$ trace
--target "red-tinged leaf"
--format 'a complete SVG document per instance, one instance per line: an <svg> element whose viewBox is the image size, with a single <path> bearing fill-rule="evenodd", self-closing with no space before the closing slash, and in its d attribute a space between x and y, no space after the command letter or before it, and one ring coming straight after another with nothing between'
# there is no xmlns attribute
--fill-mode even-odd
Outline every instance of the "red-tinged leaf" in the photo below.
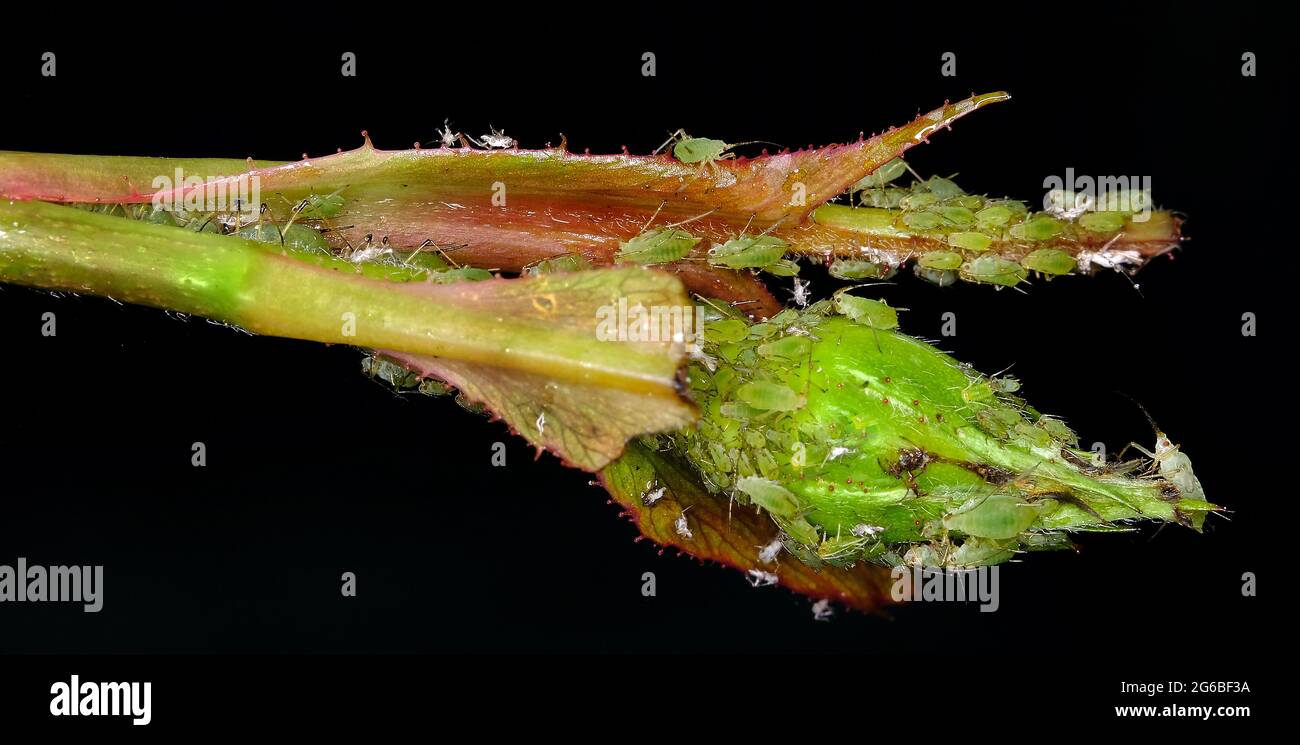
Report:
<svg viewBox="0 0 1300 745"><path fill-rule="evenodd" d="M863 563L848 569L829 566L813 567L782 551L771 564L760 560L759 552L778 538L778 529L767 514L729 502L725 496L708 493L698 482L696 473L671 452L658 452L640 441L632 441L623 455L601 472L602 483L617 502L622 505L644 536L662 545L677 548L700 559L714 561L745 572L773 573L785 587L814 598L829 598L865 612L890 603L891 576L887 568ZM689 536L677 528L678 519L684 515ZM647 505L649 495L658 497Z"/></svg>
<svg viewBox="0 0 1300 745"><path fill-rule="evenodd" d="M670 156L578 155L561 149L525 150L422 149L382 152L369 144L351 152L231 172L237 162L37 155L0 152L0 196L86 202L147 202L157 196L139 187L184 165L186 176L225 177L200 186L175 184L168 201L182 204L197 191L235 191L235 180L254 177L275 219L286 220L293 205L309 195L342 191L344 203L328 234L338 247L362 244L367 235L387 238L390 246L412 249L432 241L459 263L512 272L559 254L579 253L598 265L612 264L619 245L643 231L653 221L696 219L689 226L695 235L721 244L748 228L778 226L778 235L795 237L811 211L882 165L967 113L1008 96L996 93L973 97L932 111L907 125L855 143L698 165L681 163ZM702 258L709 244L702 243L696 254L672 266L692 292L742 304L749 315L763 318L782 307L752 273L710 266Z"/></svg>

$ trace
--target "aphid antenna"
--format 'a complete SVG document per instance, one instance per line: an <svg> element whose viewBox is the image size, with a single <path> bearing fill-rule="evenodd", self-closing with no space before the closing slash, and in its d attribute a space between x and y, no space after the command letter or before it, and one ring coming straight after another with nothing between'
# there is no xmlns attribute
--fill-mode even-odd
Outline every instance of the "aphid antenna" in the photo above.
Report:
<svg viewBox="0 0 1300 745"><path fill-rule="evenodd" d="M681 128L670 134L669 138L660 146L653 151L651 155L658 155L670 144L680 136L684 137L687 136L684 128Z"/></svg>
<svg viewBox="0 0 1300 745"><path fill-rule="evenodd" d="M1131 401L1142 413L1149 423L1157 437L1165 437L1166 435L1153 418L1145 407L1134 397L1122 391L1115 392Z"/></svg>
<svg viewBox="0 0 1300 745"><path fill-rule="evenodd" d="M713 208L699 215L671 224L664 226L669 229L679 227L702 219L716 212L718 208Z"/></svg>
<svg viewBox="0 0 1300 745"><path fill-rule="evenodd" d="M645 232L658 216L665 205L667 200L662 200L648 221L643 226L640 232Z"/></svg>

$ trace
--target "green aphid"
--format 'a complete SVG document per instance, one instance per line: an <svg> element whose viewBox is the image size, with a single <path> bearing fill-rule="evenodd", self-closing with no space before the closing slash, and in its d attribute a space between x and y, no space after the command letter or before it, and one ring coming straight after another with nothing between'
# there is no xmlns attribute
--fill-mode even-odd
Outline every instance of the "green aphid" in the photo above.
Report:
<svg viewBox="0 0 1300 745"><path fill-rule="evenodd" d="M898 209L904 200L911 192L900 188L890 187L881 189L867 189L859 192L859 201L864 206L886 209Z"/></svg>
<svg viewBox="0 0 1300 745"><path fill-rule="evenodd" d="M322 254L331 254L330 246L322 234L318 231L310 227L298 224L289 224L281 233L283 245L289 248L306 252Z"/></svg>
<svg viewBox="0 0 1300 745"><path fill-rule="evenodd" d="M1010 208L1004 205L994 205L982 209L975 213L975 219L982 225L993 227L1002 227L1006 225L1011 221L1015 214Z"/></svg>
<svg viewBox="0 0 1300 745"><path fill-rule="evenodd" d="M494 278L493 274L487 270L475 267L460 267L430 273L430 277L435 283L446 284L464 281L482 281Z"/></svg>
<svg viewBox="0 0 1300 745"><path fill-rule="evenodd" d="M750 330L750 326L742 320L734 319L727 319L705 323L705 338L708 343L721 344L740 341L748 337Z"/></svg>
<svg viewBox="0 0 1300 745"><path fill-rule="evenodd" d="M1023 438L1027 442L1033 446L1039 448L1047 448L1051 446L1053 440L1049 433L1040 428L1022 421L1014 427L1016 434Z"/></svg>
<svg viewBox="0 0 1300 745"><path fill-rule="evenodd" d="M1008 376L996 376L989 378L988 382L994 393L1007 394L1019 391L1021 386L1019 381L1016 378Z"/></svg>
<svg viewBox="0 0 1300 745"><path fill-rule="evenodd" d="M1113 233L1123 229L1127 220L1127 215L1120 212L1090 212L1079 217L1078 222L1081 227L1091 232L1104 233Z"/></svg>
<svg viewBox="0 0 1300 745"><path fill-rule="evenodd" d="M688 254L700 240L683 230L675 228L667 228L647 231L621 244L616 256L618 260L645 265L668 263L680 260Z"/></svg>
<svg viewBox="0 0 1300 745"><path fill-rule="evenodd" d="M865 260L853 259L840 259L832 262L828 268L828 273L833 277L846 280L871 279L885 279L893 274L892 268L880 263Z"/></svg>
<svg viewBox="0 0 1300 745"><path fill-rule="evenodd" d="M992 255L985 255L963 265L961 272L961 276L968 281L1011 287L1021 283L1027 277L1027 272L1020 264Z"/></svg>
<svg viewBox="0 0 1300 745"><path fill-rule="evenodd" d="M444 396L454 392L455 389L441 381L433 379L423 379L418 384L417 391L421 394L428 396Z"/></svg>
<svg viewBox="0 0 1300 745"><path fill-rule="evenodd" d="M790 360L803 360L809 356L813 342L807 336L787 336L778 340L760 345L757 350L760 356L766 358L774 358Z"/></svg>
<svg viewBox="0 0 1300 745"><path fill-rule="evenodd" d="M939 287L947 287L955 284L958 278L957 272L953 270L941 270L923 266L919 263L914 266L913 271L916 276Z"/></svg>
<svg viewBox="0 0 1300 745"><path fill-rule="evenodd" d="M905 210L919 210L940 201L940 197L934 194L922 191L909 194L903 197L900 201L898 206Z"/></svg>
<svg viewBox="0 0 1300 745"><path fill-rule="evenodd" d="M994 388L988 380L981 380L972 383L965 387L961 392L961 396L963 400L969 403L983 403L992 402L996 397Z"/></svg>
<svg viewBox="0 0 1300 745"><path fill-rule="evenodd" d="M775 481L759 477L739 478L735 484L737 489L748 496L754 503L770 513L787 519L794 518L799 514L801 510L798 498L790 491Z"/></svg>
<svg viewBox="0 0 1300 745"><path fill-rule="evenodd" d="M1065 251L1057 249L1043 248L1034 251L1022 258L1021 263L1026 269L1051 276L1068 274L1077 268L1077 260Z"/></svg>
<svg viewBox="0 0 1300 745"><path fill-rule="evenodd" d="M805 397L783 384L764 381L752 381L739 386L735 392L735 396L742 402L760 411L793 411L802 408L806 401Z"/></svg>
<svg viewBox="0 0 1300 745"><path fill-rule="evenodd" d="M1039 505L1030 504L1013 495L1004 493L995 493L982 498L974 498L943 518L943 526L949 530L980 538L1003 540L1014 538L1029 527L1038 519L1041 509Z"/></svg>
<svg viewBox="0 0 1300 745"><path fill-rule="evenodd" d="M320 195L312 194L308 196L300 203L297 212L300 216L313 219L332 218L338 216L341 212L345 201L341 195L344 187L326 195Z"/></svg>
<svg viewBox="0 0 1300 745"><path fill-rule="evenodd" d="M1130 214L1145 211L1152 205L1151 193L1145 190L1126 189L1106 190L1096 209L1099 212L1113 212L1123 214Z"/></svg>
<svg viewBox="0 0 1300 745"><path fill-rule="evenodd" d="M1065 224L1062 220L1048 215L1038 215L1020 224L1013 226L1009 231L1013 238L1037 241L1048 240L1058 235L1064 230Z"/></svg>
<svg viewBox="0 0 1300 745"><path fill-rule="evenodd" d="M856 192L874 188L880 188L902 176L909 169L903 158L894 158L881 166L871 173L861 179L850 188L851 192Z"/></svg>
<svg viewBox="0 0 1300 745"><path fill-rule="evenodd" d="M975 195L966 195L946 200L946 204L953 206L963 207L970 210L977 210L986 206L987 200L983 197Z"/></svg>
<svg viewBox="0 0 1300 745"><path fill-rule="evenodd" d="M789 259L782 259L766 266L762 267L762 271L776 276L789 277L797 276L799 271L799 266L797 262Z"/></svg>
<svg viewBox="0 0 1300 745"><path fill-rule="evenodd" d="M949 564L958 567L965 567L988 566L1004 562L1014 557L1015 553L1015 545L1014 541L1009 547L1006 543L975 537L968 537L949 558Z"/></svg>
<svg viewBox="0 0 1300 745"><path fill-rule="evenodd" d="M222 231L221 226L213 213L206 215L197 215L188 219L184 227L193 232L220 234Z"/></svg>
<svg viewBox="0 0 1300 745"><path fill-rule="evenodd" d="M566 254L539 261L525 268L525 273L529 275L539 275L578 272L588 270L593 266L590 260L579 254Z"/></svg>
<svg viewBox="0 0 1300 745"><path fill-rule="evenodd" d="M417 387L420 383L420 377L418 373L390 360L371 355L363 358L362 363L362 373L370 377L376 378L399 390L403 390Z"/></svg>
<svg viewBox="0 0 1300 745"><path fill-rule="evenodd" d="M915 230L930 230L938 228L942 225L943 219L940 215L934 212L924 211L919 212L907 212L902 217L903 223L909 228Z"/></svg>
<svg viewBox="0 0 1300 745"><path fill-rule="evenodd" d="M283 245L283 238L280 229L271 222L263 222L259 221L244 227L238 231L238 236L242 238L268 244Z"/></svg>
<svg viewBox="0 0 1300 745"><path fill-rule="evenodd" d="M147 223L171 226L175 226L177 223L174 215L169 211L155 208L142 215L142 220Z"/></svg>
<svg viewBox="0 0 1300 745"><path fill-rule="evenodd" d="M938 212L946 222L956 226L962 227L970 225L975 221L974 215L972 211L966 207L945 205L937 208Z"/></svg>
<svg viewBox="0 0 1300 745"><path fill-rule="evenodd" d="M741 236L709 250L708 261L711 265L736 269L768 267L783 258L790 244L775 236L765 235L751 236Z"/></svg>
<svg viewBox="0 0 1300 745"><path fill-rule="evenodd" d="M797 517L789 520L777 518L777 523L797 546L812 547L820 545L821 537L817 528L804 517ZM805 557L800 557L806 560L816 558L815 554ZM787 543L787 548L793 547Z"/></svg>
<svg viewBox="0 0 1300 745"><path fill-rule="evenodd" d="M1077 446L1078 442L1077 436L1062 420L1052 417L1048 417L1044 416L1039 418L1036 425L1046 431L1052 439L1069 446Z"/></svg>
<svg viewBox="0 0 1300 745"><path fill-rule="evenodd" d="M819 559L833 565L842 566L850 565L858 559L868 541L865 537L850 535L825 536L818 545L816 551Z"/></svg>
<svg viewBox="0 0 1300 745"><path fill-rule="evenodd" d="M883 301L855 296L848 293L849 287L836 292L833 297L834 305L837 312L855 322L877 330L888 330L897 329L899 325L897 311Z"/></svg>
<svg viewBox="0 0 1300 745"><path fill-rule="evenodd" d="M1020 548L1025 551L1050 551L1072 549L1076 547L1065 532L1031 532L1020 536Z"/></svg>
<svg viewBox="0 0 1300 745"><path fill-rule="evenodd" d="M926 268L939 270L950 271L959 269L962 263L963 259L961 255L957 253L948 251L933 251L922 255L918 260L919 265Z"/></svg>
<svg viewBox="0 0 1300 745"><path fill-rule="evenodd" d="M673 156L682 163L693 164L707 164L722 158L731 145L721 140L705 138L687 137L683 136L673 145Z"/></svg>
<svg viewBox="0 0 1300 745"><path fill-rule="evenodd" d="M981 409L976 415L977 423L983 431L995 437L1005 440L1010 438L1014 431L1014 427L1022 421L1018 413L1011 409L994 407Z"/></svg>
<svg viewBox="0 0 1300 745"><path fill-rule="evenodd" d="M976 252L982 252L988 250L994 240L991 237L983 233L977 232L954 232L947 236L949 245L965 250Z"/></svg>
<svg viewBox="0 0 1300 745"><path fill-rule="evenodd" d="M949 199L965 195L965 191L959 187L956 183L949 179L937 176L933 176L925 182L924 187L930 193L940 199Z"/></svg>

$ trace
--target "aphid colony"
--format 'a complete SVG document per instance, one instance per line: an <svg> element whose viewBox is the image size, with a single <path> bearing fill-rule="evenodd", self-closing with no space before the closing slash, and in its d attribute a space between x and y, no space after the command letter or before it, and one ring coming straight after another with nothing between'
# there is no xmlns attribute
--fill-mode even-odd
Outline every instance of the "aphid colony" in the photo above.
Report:
<svg viewBox="0 0 1300 745"><path fill-rule="evenodd" d="M912 172L915 179L908 189L890 184L911 170L902 159L894 159L850 188L859 212L854 219L873 226L880 234L921 238L930 246L917 255L913 271L922 278L945 287L958 279L1000 286L1016 286L1031 273L1047 278L1093 268L1080 265L1074 254L1062 248L1114 239L1131 223L1134 213L1149 206L1150 196L1144 192L1116 194L1104 202L1071 209L1054 207L1067 201L1068 195L1055 195L1052 209L1032 214L1023 202L968 194L949 178L933 176L925 180ZM845 278L882 278L882 270L892 274L887 264L849 260L853 265L837 271L840 260L831 265L831 274Z"/></svg>
<svg viewBox="0 0 1300 745"><path fill-rule="evenodd" d="M705 352L720 363L712 371L693 364L688 380L702 415L698 427L667 436L693 463L706 488L766 512L782 530L784 548L805 562L846 565L865 560L888 564L961 567L998 563L1025 551L1070 547L1067 530L1108 530L1140 517L1185 522L1212 509L1173 462L1157 476L1131 477L1123 473L1134 468L1095 463L1090 452L1077 450L1077 436L1059 419L1041 414L1016 395L1020 386L1013 378L981 376L923 342L896 333L897 312L882 301L844 292L803 309L791 308L762 323L750 324L726 307L706 306Z"/></svg>
<svg viewBox="0 0 1300 745"><path fill-rule="evenodd" d="M343 211L344 201L341 189L328 194L310 194L297 202L285 205L283 219L277 220L271 207L263 203L256 218L249 219L243 212L195 212L156 209L147 204L73 205L90 211L207 233L233 235L287 251L309 260L313 257L337 257L353 262L362 273L395 281L427 280L442 283L466 280L474 281L492 278L492 273L484 269L454 265L430 240L412 250L389 246L387 238L367 235L361 245L353 245L338 232L343 248L333 248L324 234L335 231L333 220Z"/></svg>

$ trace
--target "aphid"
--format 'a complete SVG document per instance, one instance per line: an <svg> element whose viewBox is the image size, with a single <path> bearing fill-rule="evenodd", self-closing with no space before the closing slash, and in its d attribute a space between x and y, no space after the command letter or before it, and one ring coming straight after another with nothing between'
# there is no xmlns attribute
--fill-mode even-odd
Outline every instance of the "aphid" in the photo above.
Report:
<svg viewBox="0 0 1300 745"><path fill-rule="evenodd" d="M943 518L944 528L979 538L1008 539L1016 537L1038 519L1041 505L1030 504L1011 494L999 492L971 499Z"/></svg>
<svg viewBox="0 0 1300 745"><path fill-rule="evenodd" d="M771 235L747 236L743 235L709 249L708 264L735 269L754 268L760 269L771 266L782 259L789 247L788 242Z"/></svg>
<svg viewBox="0 0 1300 745"><path fill-rule="evenodd" d="M943 221L941 216L934 212L922 211L920 212L907 212L902 217L903 223L909 228L915 230L929 230L939 228Z"/></svg>
<svg viewBox="0 0 1300 745"><path fill-rule="evenodd" d="M1003 286L1015 286L1025 279L1027 272L1020 264L992 255L985 255L963 265L961 275L965 280Z"/></svg>
<svg viewBox="0 0 1300 745"><path fill-rule="evenodd" d="M806 402L806 398L787 386L782 384L765 381L751 381L740 386L736 389L735 396L742 402L756 409L763 411L792 411L802 408Z"/></svg>
<svg viewBox="0 0 1300 745"><path fill-rule="evenodd" d="M1009 232L1012 238L1036 241L1047 240L1054 237L1063 231L1065 223L1054 217L1047 215L1038 215L1010 228Z"/></svg>
<svg viewBox="0 0 1300 745"><path fill-rule="evenodd" d="M922 255L918 260L918 265L926 268L949 271L959 269L963 260L961 255L955 252L943 251L934 251Z"/></svg>
<svg viewBox="0 0 1300 745"><path fill-rule="evenodd" d="M779 580L778 576L774 573L758 569L748 569L749 580L752 586L756 588L776 585Z"/></svg>
<svg viewBox="0 0 1300 745"><path fill-rule="evenodd" d="M794 284L793 299L795 303L798 307L804 308L808 306L809 298L808 290L810 283L806 281L797 278L793 280Z"/></svg>
<svg viewBox="0 0 1300 745"><path fill-rule="evenodd" d="M681 537L690 541L694 537L689 525L685 514L688 507L681 512L674 522L674 528L676 533Z"/></svg>
<svg viewBox="0 0 1300 745"><path fill-rule="evenodd" d="M537 275L559 273L569 273L588 270L592 267L592 263L586 258L579 254L566 254L559 256L542 260L525 267L524 274Z"/></svg>
<svg viewBox="0 0 1300 745"><path fill-rule="evenodd" d="M942 200L958 197L965 195L965 191L950 179L937 176L933 176L928 181L924 182L923 188L929 193Z"/></svg>
<svg viewBox="0 0 1300 745"><path fill-rule="evenodd" d="M889 188L869 188L858 192L859 201L864 206L883 209L896 209L900 207L903 201L911 192L904 189L891 187Z"/></svg>
<svg viewBox="0 0 1300 745"><path fill-rule="evenodd" d="M466 146L463 135L459 133L453 133L450 129L449 124L449 120L445 119L443 128L438 132L442 146L448 148L452 147L459 142L463 147Z"/></svg>
<svg viewBox="0 0 1300 745"><path fill-rule="evenodd" d="M1054 189L1049 191L1045 199L1045 210L1048 214L1065 219L1073 220L1084 214L1094 207L1094 198L1085 192L1077 192L1061 189Z"/></svg>
<svg viewBox="0 0 1300 745"><path fill-rule="evenodd" d="M1050 276L1065 275L1077 269L1077 262L1075 258L1066 252L1059 249L1043 248L1032 252L1021 259L1021 263L1026 269Z"/></svg>
<svg viewBox="0 0 1300 745"><path fill-rule="evenodd" d="M1106 190L1103 197L1096 207L1097 212L1136 213L1149 209L1152 204L1152 200L1150 192L1146 190L1128 189Z"/></svg>
<svg viewBox="0 0 1300 745"><path fill-rule="evenodd" d="M1123 229L1128 217L1122 212L1105 212L1091 212L1082 216L1078 220L1078 224L1086 230L1093 232L1106 233L1113 233Z"/></svg>
<svg viewBox="0 0 1300 745"><path fill-rule="evenodd" d="M758 556L759 560L765 564L774 564L784 545L780 537L778 536L760 550Z"/></svg>
<svg viewBox="0 0 1300 745"><path fill-rule="evenodd" d="M474 140L470 138L472 142L480 147L488 149L513 149L517 147L517 142L502 131L498 132L494 127L490 127L491 132L480 136L479 140Z"/></svg>
<svg viewBox="0 0 1300 745"><path fill-rule="evenodd" d="M666 228L646 231L626 242L621 243L616 257L621 260L644 265L668 263L679 260L687 255L700 240L683 230L675 228Z"/></svg>
<svg viewBox="0 0 1300 745"><path fill-rule="evenodd" d="M332 218L341 213L344 204L344 200L340 193L347 187L342 187L328 195L320 195L312 194L307 196L298 206L295 210L296 214L309 218Z"/></svg>
<svg viewBox="0 0 1300 745"><path fill-rule="evenodd" d="M1072 446L1076 446L1078 442L1077 436L1062 420L1052 417L1043 416L1039 418L1035 424L1043 429L1055 440L1061 443Z"/></svg>
<svg viewBox="0 0 1300 745"><path fill-rule="evenodd" d="M948 235L948 243L954 247L969 251L980 252L987 250L991 245L993 241L991 237L983 233L977 232L955 232Z"/></svg>
<svg viewBox="0 0 1300 745"><path fill-rule="evenodd" d="M373 244L372 239L372 235L367 235L365 244L361 248L356 250L348 257L350 261L357 264L369 261L374 261L379 259L393 256L393 251L388 242L387 237L382 238L379 244Z"/></svg>
<svg viewBox="0 0 1300 745"><path fill-rule="evenodd" d="M812 607L813 616L815 621L829 621L834 612L828 599L821 599L814 603Z"/></svg>
<svg viewBox="0 0 1300 745"><path fill-rule="evenodd" d="M975 213L976 220L982 225L994 227L1001 227L1010 222L1014 215L1013 211L1008 207L1004 205L993 205L985 208Z"/></svg>
<svg viewBox="0 0 1300 745"><path fill-rule="evenodd" d="M674 145L672 151L674 157L679 161L686 164L699 164L701 173L706 169L715 170L717 161L734 158L735 154L728 151L741 145L752 144L752 142L729 144L721 140L691 137L685 133L684 129L679 129L671 135L667 141L653 152L657 154L670 144Z"/></svg>
<svg viewBox="0 0 1300 745"><path fill-rule="evenodd" d="M939 287L947 287L955 283L958 277L957 272L950 270L942 270L925 267L918 263L913 267L913 271L916 276Z"/></svg>
<svg viewBox="0 0 1300 745"><path fill-rule="evenodd" d="M791 335L772 342L768 342L758 346L757 351L760 357L792 360L800 360L806 357L810 353L812 346L812 341L805 336Z"/></svg>
<svg viewBox="0 0 1300 745"><path fill-rule="evenodd" d="M849 295L847 291L853 288L845 288L836 292L833 297L834 305L837 312L855 322L877 330L889 330L899 328L897 310L891 307L883 301Z"/></svg>
<svg viewBox="0 0 1300 745"><path fill-rule="evenodd" d="M1179 446L1175 445L1156 424L1143 407L1139 404L1156 434L1154 453L1131 441L1119 454L1120 460L1130 447L1138 450L1153 460L1161 476L1176 486L1184 498L1199 501L1207 501L1202 486L1193 471L1190 459L1187 455L1181 452Z"/></svg>
<svg viewBox="0 0 1300 745"><path fill-rule="evenodd" d="M884 264L870 261L855 259L840 259L832 262L827 270L832 277L845 280L874 279L886 279L893 274L892 268Z"/></svg>
<svg viewBox="0 0 1300 745"><path fill-rule="evenodd" d="M855 192L882 187L900 177L909 170L908 164L901 158L895 158L882 165L874 171L861 179L850 188L850 192Z"/></svg>
<svg viewBox="0 0 1300 745"><path fill-rule="evenodd" d="M798 515L800 511L799 501L795 494L778 483L769 479L757 477L747 477L736 480L736 488L748 496L753 503L774 515L786 518L792 518Z"/></svg>
<svg viewBox="0 0 1300 745"><path fill-rule="evenodd" d="M881 534L886 529L882 526L864 524L854 525L851 530L852 534L858 537L864 537L873 538Z"/></svg>
<svg viewBox="0 0 1300 745"><path fill-rule="evenodd" d="M936 210L945 221L957 226L967 226L973 223L975 220L973 212L968 208L960 206L941 206Z"/></svg>
<svg viewBox="0 0 1300 745"><path fill-rule="evenodd" d="M951 566L960 567L989 566L1007 561L1015 555L1014 544L1007 546L995 541L974 537L968 537L949 558L948 562Z"/></svg>

